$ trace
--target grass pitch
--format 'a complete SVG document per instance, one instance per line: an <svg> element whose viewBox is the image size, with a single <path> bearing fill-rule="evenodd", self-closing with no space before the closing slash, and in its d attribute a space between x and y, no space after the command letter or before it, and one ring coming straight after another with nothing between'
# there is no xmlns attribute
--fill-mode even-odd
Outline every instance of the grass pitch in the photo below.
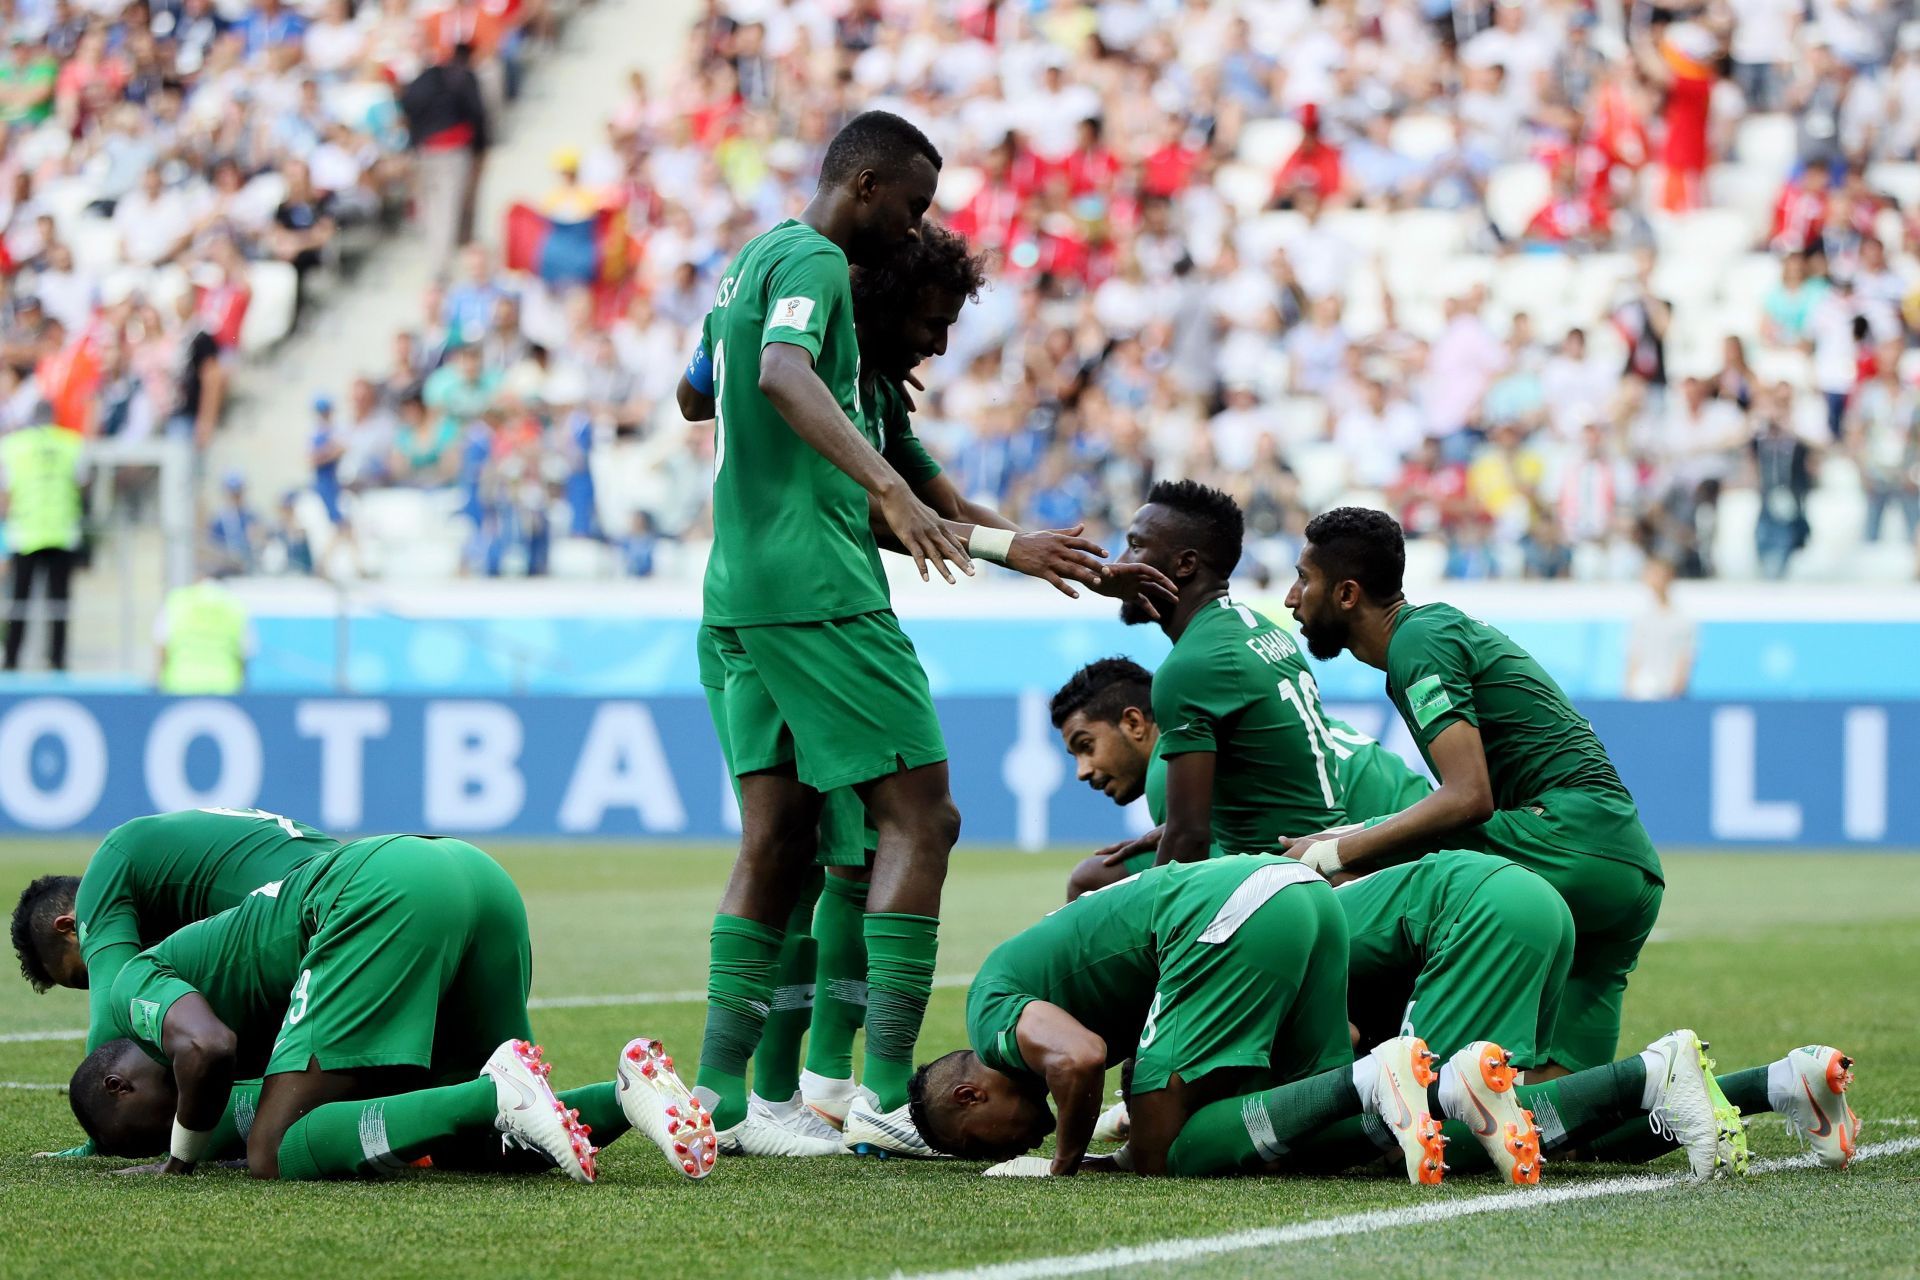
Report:
<svg viewBox="0 0 1920 1280"><path fill-rule="evenodd" d="M1125 1266L1126 1276L1525 1274L1659 1276L1913 1275L1920 1252L1920 1150L1897 1150L1839 1175L1805 1167L1778 1170L1735 1184L1666 1186L1551 1204L1465 1176L1429 1193L1391 1175L1173 1183L1093 1176L1069 1181L980 1180L976 1164L913 1165L865 1160L724 1162L708 1184L683 1184L644 1143L619 1141L601 1158L601 1184L578 1188L557 1174L511 1179L420 1172L388 1182L274 1186L219 1169L180 1179L114 1179L112 1161L47 1162L28 1153L70 1145L77 1132L60 1091L81 1049L78 1039L23 1039L83 1026L82 993L36 995L10 977L0 998L0 1274L267 1276L648 1273L860 1277L1027 1262L1262 1228L1297 1228L1278 1242ZM1665 913L1628 995L1624 1052L1679 1024L1699 1028L1723 1068L1764 1063L1798 1043L1834 1042L1856 1058L1865 1145L1920 1138L1920 858L1835 853L1803 856L1671 854ZM662 1037L690 1071L699 1039L706 931L729 855L715 848L495 848L523 889L535 927L535 1025L562 1087L610 1077L616 1050L635 1033ZM1073 856L966 850L956 857L945 905L941 973L966 975L1002 937L1057 903ZM8 894L35 873L83 866L87 843L0 845L0 885ZM1594 1189L1623 1175L1674 1174L1683 1164L1677 1154L1647 1169L1551 1163L1543 1187ZM922 1042L925 1057L962 1043L962 989L936 990ZM1412 1206L1461 1206L1492 1193L1512 1201L1492 1211L1413 1224L1391 1213ZM1799 1149L1774 1117L1759 1117L1750 1132L1759 1157L1792 1157ZM1034 1264L1017 1275L1065 1274L1063 1267ZM1114 1271L1097 1258L1076 1273Z"/></svg>

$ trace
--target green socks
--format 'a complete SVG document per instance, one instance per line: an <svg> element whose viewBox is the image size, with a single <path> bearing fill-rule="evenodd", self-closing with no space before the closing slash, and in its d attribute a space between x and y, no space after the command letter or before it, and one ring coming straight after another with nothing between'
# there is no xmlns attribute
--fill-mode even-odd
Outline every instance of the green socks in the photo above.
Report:
<svg viewBox="0 0 1920 1280"><path fill-rule="evenodd" d="M865 1019L868 999L867 948L863 930L869 882L828 875L813 918L812 933L817 946L816 986L807 1046L806 1065L808 1072L831 1079L850 1079L853 1074L853 1042Z"/></svg>
<svg viewBox="0 0 1920 1280"><path fill-rule="evenodd" d="M279 1178L284 1181L303 1181L399 1170L426 1153L434 1142L450 1139L482 1126L491 1128L498 1106L495 1082L487 1077L468 1082L368 1101L328 1103L314 1109L288 1129L279 1148Z"/></svg>
<svg viewBox="0 0 1920 1280"><path fill-rule="evenodd" d="M716 1128L726 1130L744 1119L747 1112L746 1070L769 1013L783 937L782 931L748 919L723 914L716 915L711 933L707 1015L696 1085L713 1096L709 1106Z"/></svg>
<svg viewBox="0 0 1920 1280"><path fill-rule="evenodd" d="M580 1121L590 1129L591 1140L596 1147L604 1148L631 1127L618 1100L616 1083L609 1081L557 1092L556 1096L563 1105L578 1112Z"/></svg>
<svg viewBox="0 0 1920 1280"><path fill-rule="evenodd" d="M865 1067L861 1082L877 1096L879 1112L890 1112L905 1104L913 1067L912 1054L930 997L937 950L938 919L903 913L868 913L862 925L868 956L869 993Z"/></svg>
<svg viewBox="0 0 1920 1280"><path fill-rule="evenodd" d="M1352 1068L1343 1066L1267 1091L1219 1101L1203 1107L1187 1121L1168 1154L1168 1172L1175 1176L1200 1176L1259 1171L1284 1157L1297 1139L1358 1115L1363 1105L1352 1081ZM1349 1138L1365 1146L1359 1158L1378 1152L1357 1128L1350 1128Z"/></svg>
<svg viewBox="0 0 1920 1280"><path fill-rule="evenodd" d="M1636 1117L1580 1143L1580 1156L1590 1160L1623 1163L1646 1163L1678 1148L1678 1144L1670 1137L1655 1133L1636 1105L1631 1111ZM1771 1105L1767 1096L1767 1066L1760 1066L1715 1077L1722 1090L1744 1116L1770 1111Z"/></svg>
<svg viewBox="0 0 1920 1280"><path fill-rule="evenodd" d="M753 1091L772 1102L785 1102L797 1092L801 1042L808 1029L815 997L816 945L812 935L812 918L821 887L821 876L816 870L810 877L789 919L776 973L771 1008L753 1058Z"/></svg>
<svg viewBox="0 0 1920 1280"><path fill-rule="evenodd" d="M229 1102L220 1120L215 1127L208 1158L212 1160L228 1160L245 1159L247 1155L247 1140L256 1111L262 1082L258 1080L235 1082L230 1091Z"/></svg>

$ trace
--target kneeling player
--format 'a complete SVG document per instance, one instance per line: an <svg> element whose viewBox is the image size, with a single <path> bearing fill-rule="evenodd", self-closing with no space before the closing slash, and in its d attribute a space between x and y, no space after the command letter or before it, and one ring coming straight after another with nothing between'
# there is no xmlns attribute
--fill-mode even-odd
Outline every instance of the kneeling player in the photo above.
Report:
<svg viewBox="0 0 1920 1280"><path fill-rule="evenodd" d="M1160 732L1152 711L1152 673L1128 658L1114 657L1097 660L1078 670L1054 695L1050 709L1052 721L1075 763L1077 778L1124 806L1144 795L1154 827L1141 836L1097 851L1075 867L1068 882L1068 900L1153 865L1166 819L1167 765L1159 750ZM1360 821L1395 813L1416 802L1431 789L1426 781L1394 753L1319 708L1317 687L1304 669L1297 674L1301 692L1313 702L1317 721L1325 726L1324 744L1333 761L1332 780L1349 820ZM1215 840L1209 854L1219 856L1222 850Z"/></svg>
<svg viewBox="0 0 1920 1280"><path fill-rule="evenodd" d="M640 1128L687 1177L702 1178L714 1167L715 1143L710 1122L654 1042L637 1038L619 1057L616 1081L554 1095L525 1011L532 961L523 902L507 874L480 850L459 840L390 835L363 840L307 861L283 880L261 886L235 909L184 928L126 965L111 990L114 1039L92 1053L74 1074L69 1097L76 1115L101 1153L140 1155L166 1148L171 1154L155 1171L188 1172L205 1157L236 1077L264 1077L245 1150L254 1177L304 1180L382 1171L430 1154L464 1164L491 1146L494 1165L507 1146L535 1151L579 1181L593 1181L595 1149L588 1136Z"/></svg>
<svg viewBox="0 0 1920 1280"><path fill-rule="evenodd" d="M1503 1124L1520 1124L1507 1077L1480 1078L1479 1058L1496 1047L1477 1045L1435 1075L1432 1055L1412 1036L1387 1042L1355 1064L1345 1014L1347 928L1330 890L1289 859L1257 855L1159 867L1075 900L996 949L976 975L968 1000L969 1049L923 1066L911 1084L910 1104L918 1129L936 1149L970 1158L1008 1158L1033 1149L1057 1125L1046 1104L1050 1093L1058 1111L1056 1156L1042 1172L1071 1175L1083 1166L1107 1068L1132 1055L1132 1135L1117 1164L1144 1174L1212 1174L1273 1168L1296 1141L1345 1118L1377 1114L1401 1144L1412 1181L1438 1182L1442 1172L1438 1114L1428 1087L1473 1075L1473 1097Z"/></svg>

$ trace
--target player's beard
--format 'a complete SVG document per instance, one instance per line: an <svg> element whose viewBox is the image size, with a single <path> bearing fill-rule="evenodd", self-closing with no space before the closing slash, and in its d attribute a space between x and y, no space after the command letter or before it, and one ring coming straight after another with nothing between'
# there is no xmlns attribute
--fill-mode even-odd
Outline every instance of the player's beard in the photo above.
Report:
<svg viewBox="0 0 1920 1280"><path fill-rule="evenodd" d="M1350 626L1343 620L1328 617L1300 623L1300 634L1305 641L1309 653L1318 660L1325 661L1335 658L1349 646Z"/></svg>
<svg viewBox="0 0 1920 1280"><path fill-rule="evenodd" d="M1127 625L1141 625L1158 621L1148 609L1143 600L1138 597L1128 597L1121 601L1119 612L1120 620Z"/></svg>

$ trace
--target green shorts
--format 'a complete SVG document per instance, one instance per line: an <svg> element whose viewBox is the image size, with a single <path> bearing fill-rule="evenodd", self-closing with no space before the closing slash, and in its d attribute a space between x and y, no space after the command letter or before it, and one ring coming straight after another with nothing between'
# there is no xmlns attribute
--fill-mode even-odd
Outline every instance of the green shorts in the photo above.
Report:
<svg viewBox="0 0 1920 1280"><path fill-rule="evenodd" d="M708 628L722 674L719 719L724 718L736 776L792 765L800 782L824 792L948 758L926 677L913 647L890 610L813 623Z"/></svg>
<svg viewBox="0 0 1920 1280"><path fill-rule="evenodd" d="M815 864L822 867L864 867L875 845L875 835L861 801L851 786L830 791L824 797ZM713 628L701 626L696 644L700 678L738 806L739 786L724 700L725 672Z"/></svg>
<svg viewBox="0 0 1920 1280"><path fill-rule="evenodd" d="M485 853L462 840L392 835L362 842L376 846L364 860L343 858L337 884L316 883L312 897L322 905L265 1075L304 1070L314 1061L324 1070L401 1066L428 1068L435 1078L471 1078L501 1041L532 1036L526 1005L531 977L531 950L524 902L507 873Z"/></svg>
<svg viewBox="0 0 1920 1280"><path fill-rule="evenodd" d="M1270 864L1247 877L1223 882L1223 892L1170 898L1167 916L1155 922L1160 967L1159 980L1135 1056L1131 1090L1144 1093L1163 1088L1176 1073L1187 1086L1220 1069L1251 1071L1246 1091L1272 1087L1353 1061L1346 1014L1347 932L1344 914L1324 881L1293 881L1291 866Z"/></svg>
<svg viewBox="0 0 1920 1280"><path fill-rule="evenodd" d="M1659 913L1664 889L1657 855L1630 801L1573 790L1547 792L1529 807L1499 811L1478 830L1477 846L1528 868L1552 885L1570 909L1577 938L1549 1059L1573 1071L1603 1065L1616 1058L1625 988Z"/></svg>
<svg viewBox="0 0 1920 1280"><path fill-rule="evenodd" d="M1337 890L1352 935L1349 1012L1365 1046L1399 1035L1419 1035L1443 1059L1476 1040L1491 1040L1509 1051L1517 1068L1542 1067L1549 1058L1575 942L1572 914L1547 882L1515 864L1502 865L1474 883L1463 902L1445 902L1440 920L1427 925L1433 914L1397 891L1401 883L1415 881L1421 862L1378 871ZM1428 936L1416 941L1407 937L1408 922L1418 920ZM1435 854L1420 862L1450 857L1484 861L1479 855Z"/></svg>

